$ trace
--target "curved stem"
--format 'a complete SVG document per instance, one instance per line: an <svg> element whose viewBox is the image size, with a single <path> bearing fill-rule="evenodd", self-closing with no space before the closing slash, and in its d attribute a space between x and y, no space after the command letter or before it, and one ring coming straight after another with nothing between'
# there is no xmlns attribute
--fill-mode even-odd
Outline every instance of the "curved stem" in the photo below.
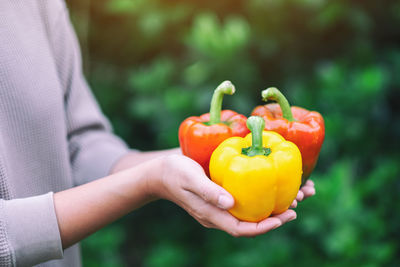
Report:
<svg viewBox="0 0 400 267"><path fill-rule="evenodd" d="M268 148L264 148L263 145L263 131L265 126L265 122L264 119L258 116L252 116L247 119L247 126L251 132L252 134L252 143L251 147L245 148L242 149L242 154L246 155L250 157L258 155L263 155L268 156L271 152L272 151Z"/></svg>
<svg viewBox="0 0 400 267"><path fill-rule="evenodd" d="M285 97L278 89L274 87L271 87L267 89L262 91L262 99L265 101L272 100L278 102L279 105L282 111L282 113L283 117L289 121L295 121L289 103Z"/></svg>
<svg viewBox="0 0 400 267"><path fill-rule="evenodd" d="M209 124L216 124L221 122L221 113L223 96L224 94L233 95L235 92L235 86L229 81L223 81L215 90L211 101L210 112L210 120Z"/></svg>

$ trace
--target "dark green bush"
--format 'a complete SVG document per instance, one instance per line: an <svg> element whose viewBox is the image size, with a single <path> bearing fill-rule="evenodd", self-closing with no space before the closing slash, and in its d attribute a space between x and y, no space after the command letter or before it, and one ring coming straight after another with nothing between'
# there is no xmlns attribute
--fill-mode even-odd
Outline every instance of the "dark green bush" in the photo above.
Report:
<svg viewBox="0 0 400 267"><path fill-rule="evenodd" d="M316 184L317 196L299 204L297 220L266 235L251 239L236 239L216 230L204 229L183 211L171 203L160 201L141 209L90 237L82 245L85 266L329 266L399 266L400 216L397 211L400 200L400 31L400 5L399 1L313 0L233 0L229 1L159 0L70 0L69 5L82 44L87 78L104 111L110 118L117 134L123 137L132 147L145 150L178 147L177 130L181 121L188 116L207 112L212 91L223 80L230 79L238 87L235 96L225 98L224 106L249 115L255 105L261 104L260 91L268 86L278 86L293 104L320 111L324 115L326 126L326 138L317 167L312 177Z"/></svg>

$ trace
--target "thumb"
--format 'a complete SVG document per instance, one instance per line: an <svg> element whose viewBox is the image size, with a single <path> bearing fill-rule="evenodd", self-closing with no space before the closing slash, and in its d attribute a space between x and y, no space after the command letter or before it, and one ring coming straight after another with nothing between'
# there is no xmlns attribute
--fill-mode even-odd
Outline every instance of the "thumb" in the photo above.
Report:
<svg viewBox="0 0 400 267"><path fill-rule="evenodd" d="M190 191L200 197L205 201L224 210L232 208L234 204L234 199L229 192L228 192L223 188L213 182L204 175L200 177L196 177L193 182Z"/></svg>

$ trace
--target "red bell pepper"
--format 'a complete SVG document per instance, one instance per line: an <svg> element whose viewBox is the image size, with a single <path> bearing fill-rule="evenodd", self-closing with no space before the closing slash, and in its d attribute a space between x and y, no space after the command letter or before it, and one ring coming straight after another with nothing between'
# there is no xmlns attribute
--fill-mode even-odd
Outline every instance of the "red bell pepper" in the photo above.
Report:
<svg viewBox="0 0 400 267"><path fill-rule="evenodd" d="M262 97L264 101L272 100L278 102L278 104L269 104L262 106L257 106L252 113L253 116L260 116L264 118L265 122L265 130L275 131L280 134L286 139L296 144L301 152L303 168L302 180L302 184L304 184L311 174L317 162L321 147L324 140L325 132L324 120L320 113L313 111L309 111L300 107L290 106L287 100L284 96L278 89L272 87L262 91Z"/></svg>
<svg viewBox="0 0 400 267"><path fill-rule="evenodd" d="M209 176L209 163L212 152L226 139L230 137L237 136L243 137L247 135L249 131L246 125L246 117L231 110L225 110L221 111L223 95L225 94L232 95L235 91L234 85L229 81L224 81L215 89L211 103L210 112L199 117L189 117L181 123L179 130L179 140L182 153L199 163L203 168L207 175Z"/></svg>

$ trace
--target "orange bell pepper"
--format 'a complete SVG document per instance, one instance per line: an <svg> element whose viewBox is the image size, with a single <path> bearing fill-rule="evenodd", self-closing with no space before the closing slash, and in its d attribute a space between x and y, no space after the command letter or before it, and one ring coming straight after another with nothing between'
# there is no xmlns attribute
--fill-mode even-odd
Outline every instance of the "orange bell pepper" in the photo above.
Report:
<svg viewBox="0 0 400 267"><path fill-rule="evenodd" d="M321 147L324 140L325 132L324 120L320 113L313 111L309 111L303 108L297 107L290 107L289 103L282 93L277 89L272 87L262 91L262 97L264 101L272 100L278 102L278 104L269 104L262 106L257 106L250 115L263 117L265 121L265 130L274 131L282 135L285 139L294 143L298 146L302 156L303 175L302 176L302 184L304 184L311 174L317 162Z"/></svg>
<svg viewBox="0 0 400 267"><path fill-rule="evenodd" d="M217 148L219 144L229 137L237 136L244 137L250 132L246 126L246 117L231 110L225 110L221 111L223 95L225 94L232 95L235 91L234 85L229 81L225 81L216 88L213 95L211 103L210 112L199 117L189 117L181 123L179 130L179 140L182 153L199 163L203 168L207 175L209 176L209 163L212 152Z"/></svg>

